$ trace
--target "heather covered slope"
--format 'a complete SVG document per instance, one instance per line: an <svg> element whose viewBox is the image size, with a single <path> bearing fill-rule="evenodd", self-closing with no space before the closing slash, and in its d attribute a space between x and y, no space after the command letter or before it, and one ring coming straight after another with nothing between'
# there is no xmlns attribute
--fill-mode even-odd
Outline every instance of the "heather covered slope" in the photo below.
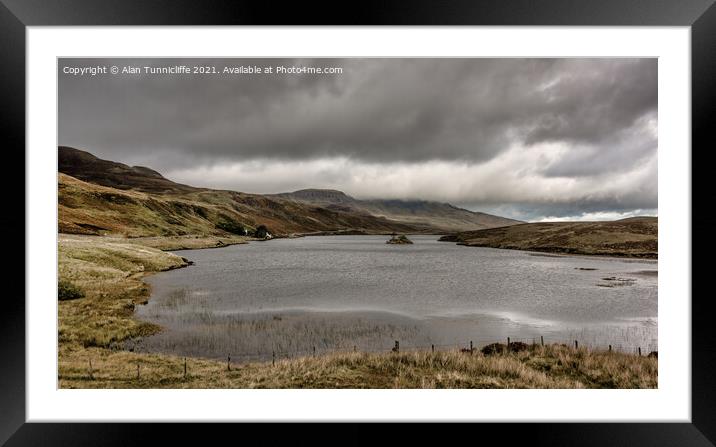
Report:
<svg viewBox="0 0 716 447"><path fill-rule="evenodd" d="M462 245L473 246L588 255L598 255L654 258L658 258L658 217L636 217L616 221L598 222L558 222L530 223L506 227L459 233L441 238L441 240L457 242Z"/></svg>

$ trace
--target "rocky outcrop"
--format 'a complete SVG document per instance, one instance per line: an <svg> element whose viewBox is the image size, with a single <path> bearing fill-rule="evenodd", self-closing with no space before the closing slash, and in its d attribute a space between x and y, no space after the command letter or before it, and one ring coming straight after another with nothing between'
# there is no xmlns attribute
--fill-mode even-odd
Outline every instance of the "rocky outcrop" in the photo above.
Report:
<svg viewBox="0 0 716 447"><path fill-rule="evenodd" d="M413 244L413 242L404 235L393 235L390 240L389 240L385 243L389 244L393 244L402 245Z"/></svg>

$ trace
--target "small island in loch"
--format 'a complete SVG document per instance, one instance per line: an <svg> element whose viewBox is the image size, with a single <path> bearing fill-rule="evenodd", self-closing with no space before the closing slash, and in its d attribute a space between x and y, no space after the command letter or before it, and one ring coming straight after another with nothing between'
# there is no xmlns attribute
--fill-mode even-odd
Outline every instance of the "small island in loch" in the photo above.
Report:
<svg viewBox="0 0 716 447"><path fill-rule="evenodd" d="M385 243L390 244L396 244L400 245L409 244L413 244L413 242L404 235L397 235L393 234L390 239Z"/></svg>

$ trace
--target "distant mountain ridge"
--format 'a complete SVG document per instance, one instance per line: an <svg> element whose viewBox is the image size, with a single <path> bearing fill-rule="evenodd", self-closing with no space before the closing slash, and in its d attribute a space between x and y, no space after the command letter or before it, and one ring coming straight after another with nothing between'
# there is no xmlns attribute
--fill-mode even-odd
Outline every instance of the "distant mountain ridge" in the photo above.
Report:
<svg viewBox="0 0 716 447"><path fill-rule="evenodd" d="M277 197L304 203L309 203L334 209L349 209L385 218L390 220L428 226L447 231L468 231L514 225L524 223L520 221L480 212L475 212L460 208L448 203L422 200L381 199L362 200L356 199L340 191L328 189L304 189L292 192L276 194Z"/></svg>
<svg viewBox="0 0 716 447"><path fill-rule="evenodd" d="M329 189L304 189L289 193L285 193L275 194L275 196L292 200L302 201L320 204L341 204L356 203L357 200L341 191Z"/></svg>

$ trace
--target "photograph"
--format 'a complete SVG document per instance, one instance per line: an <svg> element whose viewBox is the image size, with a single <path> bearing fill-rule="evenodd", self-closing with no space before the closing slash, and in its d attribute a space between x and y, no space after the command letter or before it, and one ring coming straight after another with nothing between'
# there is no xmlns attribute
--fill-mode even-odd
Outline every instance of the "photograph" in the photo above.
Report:
<svg viewBox="0 0 716 447"><path fill-rule="evenodd" d="M300 442L362 444L393 438L404 444L432 429L461 438L460 428L515 444L584 445L715 446L716 424L715 355L709 296L696 287L710 265L693 257L710 248L711 238L698 236L708 219L694 219L693 210L702 210L704 158L713 135L716 21L715 0L547 0L360 3L350 12L317 4L266 5L236 0L158 2L87 0L1 0L0 17L5 165L13 190L7 197L5 222L10 243L24 239L24 250L4 256L11 291L0 314L0 445L143 445L159 436L166 443L191 443L211 431L214 438L258 437L275 444ZM14 281L14 269L23 269L24 282Z"/></svg>
<svg viewBox="0 0 716 447"><path fill-rule="evenodd" d="M57 68L57 388L208 388L433 389L492 388L501 389L658 389L658 57L444 57L58 58Z"/></svg>

